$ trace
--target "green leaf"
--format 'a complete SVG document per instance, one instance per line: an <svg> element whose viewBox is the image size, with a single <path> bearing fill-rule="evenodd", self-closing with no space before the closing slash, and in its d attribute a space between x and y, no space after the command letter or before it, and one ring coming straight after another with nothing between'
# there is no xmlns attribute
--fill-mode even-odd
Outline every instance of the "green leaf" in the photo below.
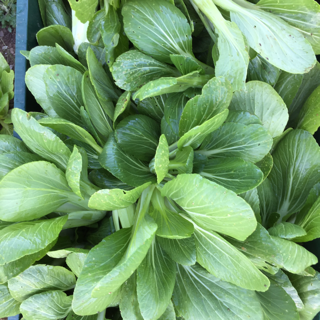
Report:
<svg viewBox="0 0 320 320"><path fill-rule="evenodd" d="M263 125L269 132L272 137L279 136L284 130L289 118L287 107L281 98L277 93L269 84L258 81L252 81L247 83L244 90L235 92L230 106L230 110L247 111L259 117Z"/></svg>
<svg viewBox="0 0 320 320"><path fill-rule="evenodd" d="M81 198L83 198L81 191L80 183L81 181L81 174L83 163L82 157L81 154L78 149L75 145L72 153L69 159L66 170L66 178L69 186L75 194L79 196Z"/></svg>
<svg viewBox="0 0 320 320"><path fill-rule="evenodd" d="M212 118L197 126L193 128L183 135L179 140L177 145L180 150L184 147L186 147L190 146L195 149L199 147L199 146L205 139L208 136L219 128L223 124L226 119L228 115L229 110L227 109L226 109Z"/></svg>
<svg viewBox="0 0 320 320"><path fill-rule="evenodd" d="M86 42L82 42L78 48L78 56L79 60L84 66L88 67L87 58L87 52L89 47L92 49L97 59L102 65L106 65L105 57L106 51L106 49L90 43Z"/></svg>
<svg viewBox="0 0 320 320"><path fill-rule="evenodd" d="M281 97L287 106L288 107L291 105L296 95L303 80L304 76L304 74L293 74L282 71L280 74L279 78L274 88L278 93Z"/></svg>
<svg viewBox="0 0 320 320"><path fill-rule="evenodd" d="M120 96L117 102L116 107L114 111L113 122L113 128L115 129L117 124L118 124L116 120L117 120L120 115L125 112L128 107L130 108L131 100L131 92L127 92L127 91Z"/></svg>
<svg viewBox="0 0 320 320"><path fill-rule="evenodd" d="M314 134L318 129L320 125L319 116L320 107L319 103L320 87L319 85L312 93L308 98L304 104L299 114L297 127L298 129L302 129L308 131L312 134Z"/></svg>
<svg viewBox="0 0 320 320"><path fill-rule="evenodd" d="M67 316L66 320L98 320L100 315L100 313L92 315L85 316L81 316L77 315L72 311L68 314L68 318ZM108 320L107 318L106 320Z"/></svg>
<svg viewBox="0 0 320 320"><path fill-rule="evenodd" d="M29 55L29 59L31 66L40 65L54 65L56 64L69 65L64 63L64 59L62 57L59 53L56 47L48 46L36 46L31 50Z"/></svg>
<svg viewBox="0 0 320 320"><path fill-rule="evenodd" d="M88 48L86 56L88 64L90 79L92 83L96 93L100 101L100 103L106 106L106 111L109 117L113 119L114 110L110 103L110 100L115 101L117 100L121 93L116 87L112 80L102 67L101 62L97 59L96 55L92 49L93 48Z"/></svg>
<svg viewBox="0 0 320 320"><path fill-rule="evenodd" d="M84 265L86 259L88 255L88 253L74 252L70 254L69 254L66 259L66 263L72 272L79 278L80 275Z"/></svg>
<svg viewBox="0 0 320 320"><path fill-rule="evenodd" d="M56 240L67 218L65 215L64 217L47 220L28 222L23 222L10 225L0 231L0 244L1 250L0 265L2 266L18 260L23 257L30 256L44 249Z"/></svg>
<svg viewBox="0 0 320 320"><path fill-rule="evenodd" d="M138 302L136 287L136 272L122 285L121 290L121 296L120 305L119 305L122 318L125 320L144 320L144 318L142 317Z"/></svg>
<svg viewBox="0 0 320 320"><path fill-rule="evenodd" d="M75 286L76 280L74 274L70 271L62 267L58 266L36 265L32 266L17 276L13 278L8 281L8 285L10 293L15 300L22 302L33 295L36 294L51 290L58 290L65 291L69 290Z"/></svg>
<svg viewBox="0 0 320 320"><path fill-rule="evenodd" d="M112 301L116 292L111 293L98 298L90 297L93 290L99 282L107 274L118 264L128 245L131 231L131 229L121 229L121 230L103 239L98 245L91 249L87 257L83 268L77 281L74 293L74 298L72 304L73 311L81 315L88 315L99 312L105 309ZM109 257L107 261L105 257Z"/></svg>
<svg viewBox="0 0 320 320"><path fill-rule="evenodd" d="M130 190L134 188L132 187L127 185L120 180L115 177L105 169L100 169L98 170L92 170L89 175L90 181L91 181L100 188L103 189L115 189Z"/></svg>
<svg viewBox="0 0 320 320"><path fill-rule="evenodd" d="M267 131L260 125L249 125L247 126L240 123L226 123L219 128L219 129L208 135L201 145L199 153L209 157L237 157L249 162L256 163L264 158L271 148L272 144L272 138Z"/></svg>
<svg viewBox="0 0 320 320"><path fill-rule="evenodd" d="M320 310L320 305L318 297L318 293L320 288L320 277L318 271L314 277L306 277L298 275L290 275L290 279L293 285L296 289L304 305L304 309L299 311L300 317L301 320L310 320L314 318Z"/></svg>
<svg viewBox="0 0 320 320"><path fill-rule="evenodd" d="M293 28L276 16L261 10L256 10L256 6L252 5L245 8L232 4L230 16L232 21L236 23L246 38L250 47L252 48L265 59L273 65L281 69L291 73L306 73L313 67L316 62L315 56L311 46L299 31Z"/></svg>
<svg viewBox="0 0 320 320"><path fill-rule="evenodd" d="M89 207L95 209L99 210L110 211L119 209L126 208L130 205L136 202L141 195L142 191L146 189L146 188L152 183L148 182L140 186L129 191L127 191L120 189L109 189L101 190L92 195L89 201Z"/></svg>
<svg viewBox="0 0 320 320"><path fill-rule="evenodd" d="M89 76L89 72L87 72L83 75L81 89L82 87L82 96L86 109L95 128L100 135L103 140L107 140L109 134L113 131L111 121L106 112L103 108L99 100L98 99L93 86L90 80Z"/></svg>
<svg viewBox="0 0 320 320"><path fill-rule="evenodd" d="M180 216L178 211L173 208L168 208L165 202L166 200L161 195L160 191L154 190L151 200L153 208L154 209L149 211L149 215L154 219L158 226L156 234L157 236L167 238L174 239L178 239L187 238L191 236L194 230L193 224L188 221L181 216Z"/></svg>
<svg viewBox="0 0 320 320"><path fill-rule="evenodd" d="M181 118L179 124L179 135L182 136L194 127L199 126L208 120L227 109L232 99L233 92L230 83L223 76L218 78L214 78L208 81L208 83L203 87L201 96L197 96L192 99L188 101L182 113Z"/></svg>
<svg viewBox="0 0 320 320"><path fill-rule="evenodd" d="M15 71L11 70L8 72L4 71L2 72L1 83L1 90L3 94L8 93L9 97L9 100L13 99L14 94L13 92L14 76L14 72Z"/></svg>
<svg viewBox="0 0 320 320"><path fill-rule="evenodd" d="M72 296L67 296L64 292L60 291L50 291L34 295L23 302L20 307L20 311L25 318L32 320L43 320L58 319L66 317L71 310Z"/></svg>
<svg viewBox="0 0 320 320"><path fill-rule="evenodd" d="M291 104L288 107L290 116L290 120L289 125L291 126L295 126L299 119L298 118L300 111L307 100L312 93L320 84L320 65L318 62L312 70L304 75L301 81L301 84L298 91L294 97ZM291 87L292 85L288 86Z"/></svg>
<svg viewBox="0 0 320 320"><path fill-rule="evenodd" d="M1 134L0 137L0 154L11 153L17 153L21 152L25 153L29 152L29 151L25 144L20 140L14 137L9 135Z"/></svg>
<svg viewBox="0 0 320 320"><path fill-rule="evenodd" d="M212 78L212 75L202 75L197 71L182 76L177 78L171 77L163 77L156 80L151 81L144 85L134 94L133 99L143 100L147 98L153 97L165 94L183 92L187 89L192 87L201 88Z"/></svg>
<svg viewBox="0 0 320 320"><path fill-rule="evenodd" d="M40 156L45 159L53 162L59 166L60 168L65 169L69 158L71 153L67 146L61 141L59 137L55 135L52 131L40 125L34 118L29 116L26 112L19 109L14 109L12 113L12 118L15 128L16 132L20 135L24 142L29 148Z"/></svg>
<svg viewBox="0 0 320 320"><path fill-rule="evenodd" d="M83 23L84 23L90 20L94 15L95 14L98 3L98 1L96 0L78 0L80 1L72 0L68 0L72 10L75 12L75 16Z"/></svg>
<svg viewBox="0 0 320 320"><path fill-rule="evenodd" d="M305 242L313 240L320 237L319 219L320 217L320 197L318 197L318 198L314 203L310 209L300 221L298 221L298 225L305 230L305 234L296 235L297 238L293 241L300 242Z"/></svg>
<svg viewBox="0 0 320 320"><path fill-rule="evenodd" d="M182 207L197 224L201 227L229 235L237 239L243 240L249 236L256 228L256 222L254 214L249 205L241 198L237 197L235 193L213 182L203 178L199 175L191 174L178 175L176 179L166 183L162 190L162 195L170 198L176 201L178 205Z"/></svg>
<svg viewBox="0 0 320 320"><path fill-rule="evenodd" d="M83 102L81 94L81 82L82 76L81 72L70 67L58 65L48 67L43 76L46 87L47 96L52 107L59 116L78 125L82 126L82 122L80 114L80 107L83 106Z"/></svg>
<svg viewBox="0 0 320 320"><path fill-rule="evenodd" d="M299 30L310 43L312 46L315 54L320 54L320 27L318 22L320 11L319 3L318 5L315 1L309 0L294 0L296 1L286 0L280 2L280 3L274 0L261 0L258 4L259 7L278 16L291 25L296 29ZM309 23L314 20L314 23Z"/></svg>
<svg viewBox="0 0 320 320"><path fill-rule="evenodd" d="M296 306L294 302L284 289L271 280L270 282L270 286L268 291L264 292L257 292L256 294L261 304L262 310L263 308L264 319L269 320L281 320L285 319L288 320L299 320L299 315Z"/></svg>
<svg viewBox="0 0 320 320"><path fill-rule="evenodd" d="M71 122L64 119L58 118L51 118L47 117L47 118L40 119L38 122L42 125L53 129L58 132L67 136L73 139L78 140L89 145L93 148L98 151L101 151L101 147L97 145L96 141L94 139L86 130L79 126Z"/></svg>
<svg viewBox="0 0 320 320"><path fill-rule="evenodd" d="M242 320L250 318L258 320L263 320L262 310L260 304L253 291L240 288L227 282L222 281L209 273L198 265L189 267L185 266L177 265L177 276L176 283L173 295L173 302L178 314L187 320L191 320L195 319L202 320L213 320L218 318L222 320L229 320L230 318Z"/></svg>
<svg viewBox="0 0 320 320"><path fill-rule="evenodd" d="M163 0L141 1L134 0L125 4L122 10L122 14L124 19L124 30L130 41L141 51L162 62L171 63L170 54L192 55L192 47L191 28L182 12L173 5Z"/></svg>
<svg viewBox="0 0 320 320"><path fill-rule="evenodd" d="M118 87L124 90L131 91L136 91L142 86L150 81L155 80L162 77L172 77L179 76L179 72L172 67L158 61L147 55L136 50L130 50L119 56L115 62L112 67L112 74Z"/></svg>
<svg viewBox="0 0 320 320"><path fill-rule="evenodd" d="M57 43L61 46L67 51L69 52L73 52L74 39L72 33L70 29L64 26L58 25L52 25L41 29L36 35L37 40L39 45L42 46L48 46L55 47L56 43Z"/></svg>
<svg viewBox="0 0 320 320"><path fill-rule="evenodd" d="M194 265L196 262L196 249L194 236L190 236L192 237L181 239L172 239L157 237L157 240L165 252L169 255L171 259L178 263L182 265Z"/></svg>
<svg viewBox="0 0 320 320"><path fill-rule="evenodd" d="M280 270L274 275L268 274L269 279L273 280L273 284L274 283L282 287L295 303L298 310L299 311L304 309L304 305L298 294L297 290L294 287L289 279L289 277L281 270Z"/></svg>
<svg viewBox="0 0 320 320"><path fill-rule="evenodd" d="M71 17L69 12L63 1L57 0L59 1L54 1L46 2L45 5L45 23L43 23L47 26L52 25L62 25L67 27L71 29Z"/></svg>
<svg viewBox="0 0 320 320"><path fill-rule="evenodd" d="M186 147L181 150L177 150L176 155L176 157L172 160L170 160L169 167L170 173L175 174L192 173L193 171L194 149L193 151L192 147L188 146L189 147Z"/></svg>
<svg viewBox="0 0 320 320"><path fill-rule="evenodd" d="M263 173L264 174L264 178L263 180L267 178L273 167L273 159L270 153L268 153L264 158L255 164Z"/></svg>
<svg viewBox="0 0 320 320"><path fill-rule="evenodd" d="M277 82L279 78L281 70L271 64L266 60L259 55L257 55L254 59L250 60L249 65L247 79L249 81L256 80L264 82L270 84L268 85L274 86Z"/></svg>
<svg viewBox="0 0 320 320"><path fill-rule="evenodd" d="M8 317L17 315L20 311L20 303L14 299L13 298L10 293L8 289L7 285L2 285L1 283L0 288L0 309L1 307L0 316L3 317Z"/></svg>
<svg viewBox="0 0 320 320"><path fill-rule="evenodd" d="M64 62L62 64L66 66L69 66L77 70L82 73L83 73L88 69L84 66L76 59L63 48L57 43L56 44L56 48L58 52L62 59L60 59Z"/></svg>
<svg viewBox="0 0 320 320"><path fill-rule="evenodd" d="M37 102L50 117L58 117L57 113L56 113L51 104L50 98L47 94L46 90L46 86L44 81L44 77L46 70L51 67L48 65L37 65L28 69L26 73L25 79L26 85L35 98Z"/></svg>
<svg viewBox="0 0 320 320"><path fill-rule="evenodd" d="M269 286L269 280L255 267L253 263L229 243L216 233L208 231L199 227L195 226L195 233L194 231L197 253L197 262L209 272L221 280L229 282L246 289L258 291L266 291Z"/></svg>
<svg viewBox="0 0 320 320"><path fill-rule="evenodd" d="M257 222L261 223L260 208L260 202L257 188L256 188L239 195L251 206L251 207L255 214Z"/></svg>
<svg viewBox="0 0 320 320"><path fill-rule="evenodd" d="M269 229L268 231L270 235L289 240L293 239L297 237L305 236L307 234L305 230L301 227L298 225L291 223L285 222L283 222Z"/></svg>
<svg viewBox="0 0 320 320"><path fill-rule="evenodd" d="M113 292L119 288L132 274L134 270L138 267L145 257L155 236L157 226L150 217L140 217L140 213L138 213L137 221L132 230L131 239L126 251L117 265L108 273L103 277L95 287L92 293L92 297L96 296L98 297L107 295L105 293Z"/></svg>
<svg viewBox="0 0 320 320"><path fill-rule="evenodd" d="M155 156L154 161L154 169L157 176L157 183L159 184L166 176L168 172L169 168L169 161L170 163L169 156L169 147L166 138L164 134L163 133L160 137L158 147L157 147Z"/></svg>
<svg viewBox="0 0 320 320"><path fill-rule="evenodd" d="M14 169L26 163L42 160L40 159L42 158L37 155L25 152L15 152L13 153L7 153L1 154L0 152L0 180L8 173Z"/></svg>
<svg viewBox="0 0 320 320"><path fill-rule="evenodd" d="M115 138L119 147L126 153L137 158L142 161L150 161L154 157L158 143L160 135L160 128L158 123L154 120L144 115L130 115L122 120L117 126L115 132Z"/></svg>
<svg viewBox="0 0 320 320"><path fill-rule="evenodd" d="M6 175L0 182L0 220L15 222L33 220L44 216L56 210L62 205L66 203L71 199L79 198L74 195L69 188L63 172L54 165L50 163L42 161L38 161L25 164L15 169Z"/></svg>
<svg viewBox="0 0 320 320"><path fill-rule="evenodd" d="M164 94L166 95L162 95L154 97L148 98L138 102L137 107L139 113L144 114L156 120L161 121L161 120L164 115L165 102L167 99L168 95Z"/></svg>
<svg viewBox="0 0 320 320"><path fill-rule="evenodd" d="M269 177L274 192L276 197L276 212L279 213L284 222L291 214L299 211L303 206L311 189L314 185L320 179L319 164L317 160L320 155L320 150L318 145L310 133L302 130L294 130L287 134L279 143L273 154L274 165Z"/></svg>
<svg viewBox="0 0 320 320"><path fill-rule="evenodd" d="M154 175L150 173L148 166L140 160L128 155L121 150L114 137L111 134L99 158L101 165L116 177L120 180L127 184L131 186L137 187L147 182L155 182L156 180Z"/></svg>
<svg viewBox="0 0 320 320"><path fill-rule="evenodd" d="M259 168L253 164L249 162L245 161L240 158L214 158L208 160L202 170L197 172L202 176L225 187L226 188L231 190L238 194L242 193L255 188L262 182L263 178L263 174Z"/></svg>
<svg viewBox="0 0 320 320"><path fill-rule="evenodd" d="M6 60L2 54L1 52L0 57L0 73L1 75L3 71L5 71L10 72L10 67Z"/></svg>
<svg viewBox="0 0 320 320"><path fill-rule="evenodd" d="M84 211L74 211L70 213L68 213L68 219L63 229L77 228L79 227L92 225L92 227L94 227L93 225L105 217L106 213L105 211L91 211L88 210ZM80 209L75 209L78 210Z"/></svg>
<svg viewBox="0 0 320 320"><path fill-rule="evenodd" d="M170 258L156 241L154 241L147 255L137 270L137 295L140 309L144 319L146 320L157 319L165 312L169 303L173 292L176 275L176 263Z"/></svg>
<svg viewBox="0 0 320 320"><path fill-rule="evenodd" d="M89 250L88 249L76 248L65 248L67 249L53 250L48 252L47 255L52 258L57 259L65 258L69 255L73 253L82 253L87 254Z"/></svg>
<svg viewBox="0 0 320 320"><path fill-rule="evenodd" d="M171 54L170 57L171 61L183 76L194 71L198 71L205 74L205 70L204 70L202 65L194 58L193 57L176 54ZM207 68L211 68L208 65Z"/></svg>

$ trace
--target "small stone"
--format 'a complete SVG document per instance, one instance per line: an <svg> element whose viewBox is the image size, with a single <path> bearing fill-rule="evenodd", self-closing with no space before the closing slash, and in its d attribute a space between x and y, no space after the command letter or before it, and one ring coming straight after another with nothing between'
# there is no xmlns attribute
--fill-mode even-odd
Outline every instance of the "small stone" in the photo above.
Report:
<svg viewBox="0 0 320 320"><path fill-rule="evenodd" d="M1 29L0 33L0 37L3 37L4 35L3 31Z"/></svg>
<svg viewBox="0 0 320 320"><path fill-rule="evenodd" d="M4 50L8 48L8 46L2 46L3 51Z"/></svg>

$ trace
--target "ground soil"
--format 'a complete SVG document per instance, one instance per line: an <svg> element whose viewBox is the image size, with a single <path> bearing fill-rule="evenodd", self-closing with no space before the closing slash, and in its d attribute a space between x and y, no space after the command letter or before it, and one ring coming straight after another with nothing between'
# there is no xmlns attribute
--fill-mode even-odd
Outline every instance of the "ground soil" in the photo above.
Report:
<svg viewBox="0 0 320 320"><path fill-rule="evenodd" d="M15 35L16 33L14 28L12 31L13 32L9 32L7 28L1 28L0 26L0 51L3 55L7 61L10 66L11 69L14 70L15 52Z"/></svg>

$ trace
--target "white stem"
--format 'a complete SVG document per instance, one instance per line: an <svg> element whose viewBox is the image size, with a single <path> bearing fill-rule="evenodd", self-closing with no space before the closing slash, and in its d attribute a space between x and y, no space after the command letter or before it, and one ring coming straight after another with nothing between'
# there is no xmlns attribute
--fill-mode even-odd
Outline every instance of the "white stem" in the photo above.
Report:
<svg viewBox="0 0 320 320"><path fill-rule="evenodd" d="M72 32L75 44L74 42L74 44L73 48L76 54L77 52L78 54L78 49L81 43L85 42L89 42L87 38L87 28L88 30L89 21L83 24L76 16L74 10L72 10Z"/></svg>

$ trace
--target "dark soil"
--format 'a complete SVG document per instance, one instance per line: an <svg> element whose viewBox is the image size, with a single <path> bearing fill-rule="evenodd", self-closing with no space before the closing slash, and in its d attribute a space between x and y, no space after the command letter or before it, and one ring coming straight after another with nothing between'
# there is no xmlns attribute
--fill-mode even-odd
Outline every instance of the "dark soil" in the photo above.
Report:
<svg viewBox="0 0 320 320"><path fill-rule="evenodd" d="M15 36L16 32L14 28L12 31L13 32L9 32L7 28L1 28L0 26L0 51L3 55L7 61L10 66L11 69L14 70L15 52Z"/></svg>

